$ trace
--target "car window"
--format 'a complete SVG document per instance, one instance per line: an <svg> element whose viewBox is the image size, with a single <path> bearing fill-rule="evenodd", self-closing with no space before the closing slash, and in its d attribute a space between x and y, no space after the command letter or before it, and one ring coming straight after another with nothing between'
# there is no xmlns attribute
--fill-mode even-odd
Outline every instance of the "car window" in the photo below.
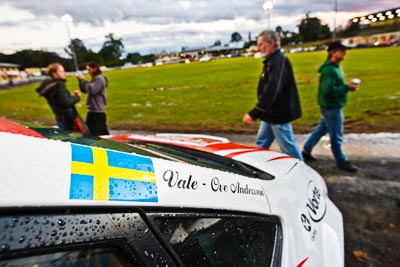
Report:
<svg viewBox="0 0 400 267"><path fill-rule="evenodd" d="M260 266L279 266L279 246L280 228L276 221L270 220L263 218L244 216L226 216L220 217L194 214L190 215L168 214L161 215L151 215L152 220L164 239L168 241L171 246L186 266L227 266L232 267L236 266L240 267L249 266L253 267Z"/></svg>
<svg viewBox="0 0 400 267"><path fill-rule="evenodd" d="M104 266L127 267L140 266L134 264L124 257L123 253L118 248L112 247L96 247L94 248L84 248L76 250L72 250L59 252L54 252L38 255L22 257L22 258L6 260L0 261L0 267L32 267L30 266L40 267L98 267Z"/></svg>
<svg viewBox="0 0 400 267"><path fill-rule="evenodd" d="M11 209L0 209L0 267L7 266L86 266L87 255L92 255L91 260L98 259L116 263L109 265L88 265L92 266L119 266L120 262L125 267L125 259L138 264L132 266L153 266L160 263L170 266L175 266L174 261L171 257L169 251L165 250L165 245L161 244L148 225L142 212L133 207L113 209L105 207L99 208L77 207L66 210L62 209L31 209L27 210ZM67 265L72 262L71 257L75 259L77 256L82 264ZM31 265L24 265L25 258L27 262L35 262ZM59 265L48 262L52 261L64 263Z"/></svg>

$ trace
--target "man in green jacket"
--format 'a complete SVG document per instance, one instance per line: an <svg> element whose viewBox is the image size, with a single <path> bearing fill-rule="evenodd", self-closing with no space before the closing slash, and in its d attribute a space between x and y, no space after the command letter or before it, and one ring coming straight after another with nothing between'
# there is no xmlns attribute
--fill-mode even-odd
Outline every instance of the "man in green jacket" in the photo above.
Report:
<svg viewBox="0 0 400 267"><path fill-rule="evenodd" d="M318 92L318 103L321 113L320 122L311 134L304 146L302 154L304 159L310 161L317 160L311 154L312 149L319 141L321 137L328 133L330 138L331 149L338 167L346 171L353 172L357 172L357 168L351 164L343 153L341 147L343 139L343 122L344 124L343 108L347 102L347 92L358 90L358 84L354 83L347 84L345 83L342 69L339 63L345 59L346 51L346 47L339 41L333 41L328 47L328 58L319 69L320 76Z"/></svg>

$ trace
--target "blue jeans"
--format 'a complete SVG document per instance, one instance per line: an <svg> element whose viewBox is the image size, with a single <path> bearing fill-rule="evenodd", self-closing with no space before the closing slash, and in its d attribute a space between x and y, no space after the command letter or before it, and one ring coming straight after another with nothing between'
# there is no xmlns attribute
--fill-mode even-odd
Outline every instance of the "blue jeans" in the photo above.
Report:
<svg viewBox="0 0 400 267"><path fill-rule="evenodd" d="M56 117L56 123L59 129L62 129L63 127L63 120L61 119L57 119Z"/></svg>
<svg viewBox="0 0 400 267"><path fill-rule="evenodd" d="M320 107L321 114L320 121L316 128L315 128L306 142L303 149L304 153L310 154L313 148L325 134L329 133L331 148L331 150L337 163L342 163L348 160L343 153L341 147L343 140L343 126L344 118L342 108L337 108L329 109Z"/></svg>
<svg viewBox="0 0 400 267"><path fill-rule="evenodd" d="M269 149L269 148L276 137L276 139L282 152L293 157L303 160L303 158L298 148L294 137L291 123L277 124L272 124L262 121L261 122L257 135L256 146L265 148Z"/></svg>

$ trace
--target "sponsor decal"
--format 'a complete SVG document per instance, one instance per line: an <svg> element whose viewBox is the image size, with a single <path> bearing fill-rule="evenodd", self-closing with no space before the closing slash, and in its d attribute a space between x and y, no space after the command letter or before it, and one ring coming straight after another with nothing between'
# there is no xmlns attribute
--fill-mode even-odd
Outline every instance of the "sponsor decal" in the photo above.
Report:
<svg viewBox="0 0 400 267"><path fill-rule="evenodd" d="M305 206L306 212L302 213L300 218L303 226L306 231L311 233L311 240L315 240L317 234L317 230L315 228L315 224L320 222L324 217L326 213L327 209L327 202L326 197L316 185L313 181L309 181L308 185L307 196L307 202Z"/></svg>
<svg viewBox="0 0 400 267"><path fill-rule="evenodd" d="M201 187L209 187L213 192L228 193L247 195L264 196L264 191L261 189L255 188L248 184L237 181L233 183L222 183L218 177L215 177L209 180L209 182L200 182L195 179L190 175L186 178L187 177L182 177L178 171L166 170L163 175L163 181L167 183L168 187L173 188L192 190L194 191L197 190Z"/></svg>
<svg viewBox="0 0 400 267"><path fill-rule="evenodd" d="M72 144L71 145L72 155L71 172L70 199L93 200L126 201L151 202L158 202L158 197L156 181L153 164L151 159L135 155L113 151L105 149Z"/></svg>

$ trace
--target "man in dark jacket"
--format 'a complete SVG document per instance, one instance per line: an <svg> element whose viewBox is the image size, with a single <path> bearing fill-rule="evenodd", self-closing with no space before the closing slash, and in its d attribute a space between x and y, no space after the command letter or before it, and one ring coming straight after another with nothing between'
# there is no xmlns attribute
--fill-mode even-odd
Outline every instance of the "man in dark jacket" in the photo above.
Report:
<svg viewBox="0 0 400 267"><path fill-rule="evenodd" d="M346 47L339 41L333 41L328 47L328 58L318 70L320 74L318 93L318 104L320 108L321 115L320 122L306 142L302 153L305 160L311 161L316 160L311 154L312 149L319 141L321 137L329 133L331 149L336 161L338 167L346 171L353 172L357 172L357 168L348 161L341 148L343 137L343 121L344 123L343 108L347 102L347 92L358 90L358 84L353 83L347 84L345 82L343 72L339 63L345 59L346 51Z"/></svg>
<svg viewBox="0 0 400 267"><path fill-rule="evenodd" d="M72 131L73 127L73 122L78 116L74 105L80 100L80 91L75 91L73 97L68 91L65 84L66 80L66 76L65 71L62 65L58 63L49 64L47 73L50 77L48 79L44 80L36 90L40 96L44 96L45 97L55 116L58 127L65 130Z"/></svg>
<svg viewBox="0 0 400 267"><path fill-rule="evenodd" d="M281 51L278 44L278 37L275 32L267 30L259 34L257 41L260 52L264 54L265 58L263 62L264 66L261 76L259 80L257 93L258 99L256 106L243 117L243 122L250 124L254 124L257 119L261 120L260 127L258 132L256 145L259 147L269 148L276 137L276 139L282 152L299 159L303 160L302 156L297 146L293 133L291 122L292 121L301 117L301 108L295 80L292 68L290 62Z"/></svg>

